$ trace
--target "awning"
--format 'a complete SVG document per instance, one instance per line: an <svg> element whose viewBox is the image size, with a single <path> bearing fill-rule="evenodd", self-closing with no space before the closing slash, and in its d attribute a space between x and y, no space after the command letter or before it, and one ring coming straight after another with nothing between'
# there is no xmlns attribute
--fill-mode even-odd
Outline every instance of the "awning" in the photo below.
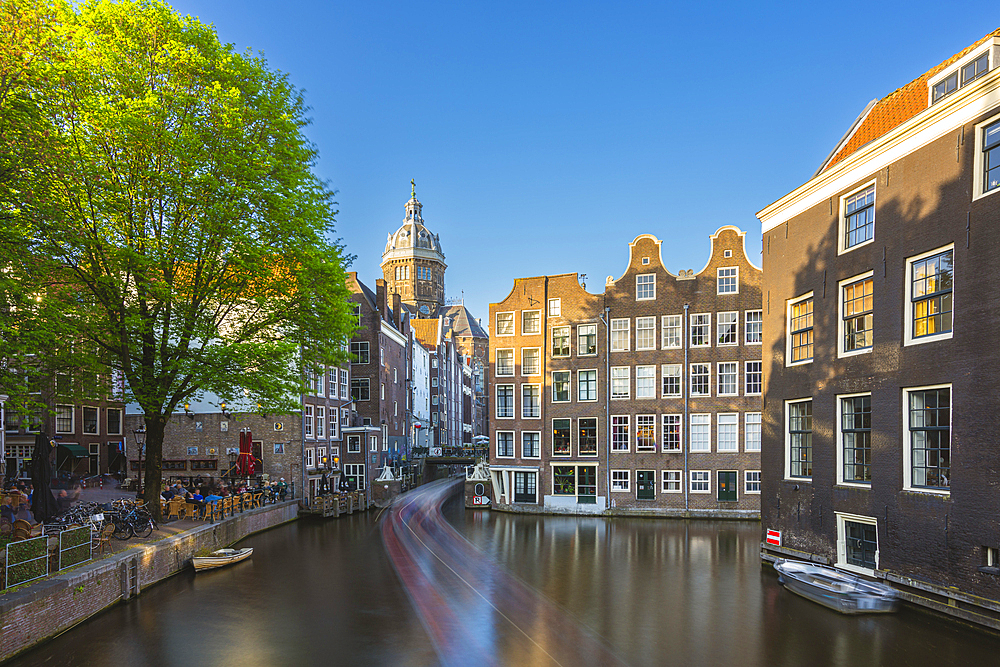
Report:
<svg viewBox="0 0 1000 667"><path fill-rule="evenodd" d="M89 456L89 451L87 447L76 444L64 444L60 443L58 447L67 451L71 455L76 458L84 458Z"/></svg>

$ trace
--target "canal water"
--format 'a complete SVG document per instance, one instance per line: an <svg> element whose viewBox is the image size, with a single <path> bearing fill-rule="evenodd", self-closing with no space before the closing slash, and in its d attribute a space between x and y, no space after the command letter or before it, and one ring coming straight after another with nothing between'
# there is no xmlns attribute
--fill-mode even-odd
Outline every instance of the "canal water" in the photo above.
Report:
<svg viewBox="0 0 1000 667"><path fill-rule="evenodd" d="M281 665L586 665L893 666L1000 664L1000 638L909 607L894 615L846 617L784 591L771 570L760 566L758 523L525 516L463 510L457 497L443 503L443 521L433 506L414 496L409 513L373 512L324 521L302 520L246 539L254 549L252 560L218 571L179 574L10 662L16 665L130 665L187 667ZM408 586L402 585L394 567L407 572Z"/></svg>

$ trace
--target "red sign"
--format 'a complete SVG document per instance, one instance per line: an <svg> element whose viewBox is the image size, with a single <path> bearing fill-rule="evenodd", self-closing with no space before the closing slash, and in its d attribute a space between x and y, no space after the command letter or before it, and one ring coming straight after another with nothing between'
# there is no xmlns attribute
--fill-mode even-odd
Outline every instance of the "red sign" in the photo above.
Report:
<svg viewBox="0 0 1000 667"><path fill-rule="evenodd" d="M490 498L486 496L473 496L473 505L482 505L484 506L490 504Z"/></svg>
<svg viewBox="0 0 1000 667"><path fill-rule="evenodd" d="M781 546L781 532L776 530L772 530L768 529L766 533L766 543L772 545L777 546Z"/></svg>

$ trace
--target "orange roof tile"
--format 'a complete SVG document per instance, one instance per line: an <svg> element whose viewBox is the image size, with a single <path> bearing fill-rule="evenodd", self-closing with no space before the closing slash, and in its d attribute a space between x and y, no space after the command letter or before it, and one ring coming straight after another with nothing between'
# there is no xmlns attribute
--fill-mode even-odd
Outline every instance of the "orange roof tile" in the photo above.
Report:
<svg viewBox="0 0 1000 667"><path fill-rule="evenodd" d="M1000 29L997 29L925 73L919 77L880 100L877 103L843 147L823 166L823 172L870 142L879 138L916 115L928 107L928 80L966 55L994 36L1000 36Z"/></svg>
<svg viewBox="0 0 1000 667"><path fill-rule="evenodd" d="M430 352L434 352L438 343L438 333L439 319L433 319L421 318L421 319L411 319L411 327L417 341Z"/></svg>

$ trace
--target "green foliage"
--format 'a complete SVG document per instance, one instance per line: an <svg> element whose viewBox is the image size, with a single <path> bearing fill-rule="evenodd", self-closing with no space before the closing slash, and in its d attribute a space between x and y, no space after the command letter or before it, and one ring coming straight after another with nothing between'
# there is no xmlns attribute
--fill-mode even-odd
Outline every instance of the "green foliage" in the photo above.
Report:
<svg viewBox="0 0 1000 667"><path fill-rule="evenodd" d="M7 545L7 570L6 575L8 587L12 587L48 575L48 562L47 537L43 536L37 538L16 542L12 542Z"/></svg>
<svg viewBox="0 0 1000 667"><path fill-rule="evenodd" d="M42 377L59 369L76 369L68 392L87 394L98 383L83 378L121 376L147 417L148 489L158 489L163 424L178 405L209 392L275 411L296 409L305 365L339 363L354 325L347 299L344 250L334 236L332 191L313 174L317 151L303 136L307 110L301 93L260 57L222 45L211 27L177 13L158 0L125 0L116 3L92 1L77 8L57 3L39 29L47 35L30 72L13 83L6 108L19 103L24 113L10 122L34 143L6 146L0 164L12 165L0 186L0 296L12 315L0 332L20 377ZM47 351L26 361L17 352Z"/></svg>

